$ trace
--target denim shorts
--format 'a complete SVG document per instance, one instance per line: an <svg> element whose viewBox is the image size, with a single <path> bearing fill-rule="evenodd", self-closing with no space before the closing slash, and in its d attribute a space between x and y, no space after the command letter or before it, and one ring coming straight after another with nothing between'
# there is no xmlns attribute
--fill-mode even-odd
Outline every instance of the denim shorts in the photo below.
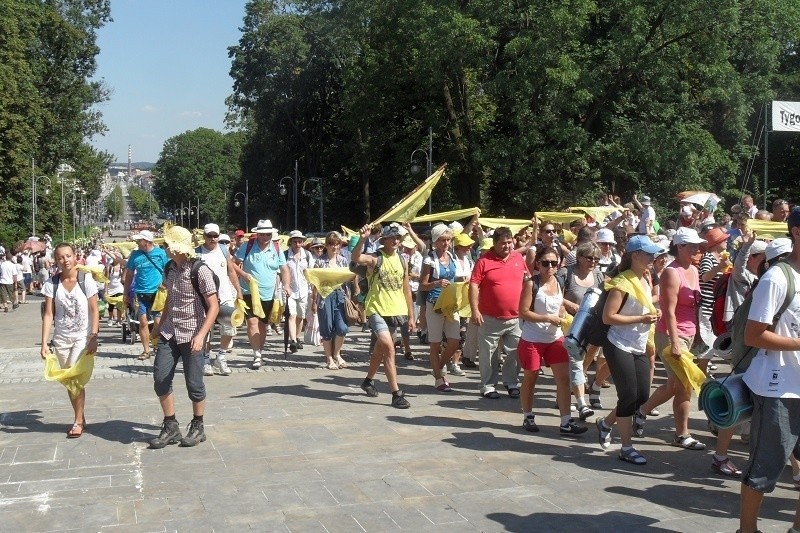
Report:
<svg viewBox="0 0 800 533"><path fill-rule="evenodd" d="M800 459L800 399L763 397L755 394L751 394L754 406L751 423L750 452L750 459L743 469L742 482L755 491L766 493L772 492L785 467L790 455L794 454L795 458Z"/></svg>
<svg viewBox="0 0 800 533"><path fill-rule="evenodd" d="M151 310L153 305L156 293L136 293L136 298L138 303L137 318L145 315L149 318L159 317L162 312L156 312Z"/></svg>
<svg viewBox="0 0 800 533"><path fill-rule="evenodd" d="M384 331L388 331L392 337L393 336L397 328L403 326L403 324L408 322L408 317L404 315L400 316L392 316L386 317L376 314L368 316L368 324L374 333L378 334Z"/></svg>

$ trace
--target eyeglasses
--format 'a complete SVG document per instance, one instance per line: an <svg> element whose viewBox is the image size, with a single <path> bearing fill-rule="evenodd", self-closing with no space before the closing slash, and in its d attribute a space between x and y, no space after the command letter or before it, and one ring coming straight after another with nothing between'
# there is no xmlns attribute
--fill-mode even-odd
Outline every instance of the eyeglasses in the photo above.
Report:
<svg viewBox="0 0 800 533"><path fill-rule="evenodd" d="M540 265L546 268L556 268L560 262L556 261L550 261L542 260L538 263L540 263Z"/></svg>
<svg viewBox="0 0 800 533"><path fill-rule="evenodd" d="M583 256L583 258L590 262L594 263L599 262L600 258L599 257L589 256Z"/></svg>
<svg viewBox="0 0 800 533"><path fill-rule="evenodd" d="M211 239L219 238L219 234L205 234L205 237L208 238L213 238Z"/></svg>

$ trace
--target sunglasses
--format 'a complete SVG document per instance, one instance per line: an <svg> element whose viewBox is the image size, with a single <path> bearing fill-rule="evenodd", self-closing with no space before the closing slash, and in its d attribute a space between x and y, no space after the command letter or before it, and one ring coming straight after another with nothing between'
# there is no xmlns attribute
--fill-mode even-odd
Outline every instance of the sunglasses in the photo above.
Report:
<svg viewBox="0 0 800 533"><path fill-rule="evenodd" d="M599 262L600 258L599 257L589 256L583 256L584 260L585 258L586 260L594 263Z"/></svg>
<svg viewBox="0 0 800 533"><path fill-rule="evenodd" d="M211 238L213 239L215 238L219 238L219 234L205 234L206 239L207 238Z"/></svg>
<svg viewBox="0 0 800 533"><path fill-rule="evenodd" d="M556 230L552 229L546 229L542 231L548 234L555 234L556 232Z"/></svg>
<svg viewBox="0 0 800 533"><path fill-rule="evenodd" d="M549 261L543 260L539 262L541 266L545 267L546 268L556 268L560 262L556 261Z"/></svg>

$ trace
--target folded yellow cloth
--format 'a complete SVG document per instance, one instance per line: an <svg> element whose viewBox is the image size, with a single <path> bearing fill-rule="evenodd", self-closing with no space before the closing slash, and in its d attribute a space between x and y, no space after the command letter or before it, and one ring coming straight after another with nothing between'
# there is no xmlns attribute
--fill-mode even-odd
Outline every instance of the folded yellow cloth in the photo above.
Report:
<svg viewBox="0 0 800 533"><path fill-rule="evenodd" d="M283 303L277 298L273 300L273 301L268 322L270 324L279 324L281 320L281 316L283 308Z"/></svg>
<svg viewBox="0 0 800 533"><path fill-rule="evenodd" d="M566 314L562 319L561 329L565 337L568 334L574 320L574 315Z"/></svg>
<svg viewBox="0 0 800 533"><path fill-rule="evenodd" d="M671 367L676 376L686 389L692 389L698 394L706 378L705 374L699 368L693 361L694 356L688 350L684 350L679 359L673 357L671 351L671 347L667 346L662 352L662 360Z"/></svg>
<svg viewBox="0 0 800 533"><path fill-rule="evenodd" d="M259 318L263 318L266 316L261 303L261 297L260 299L258 280L254 277L251 276L249 283L249 287L251 298L251 304L253 308L253 315Z"/></svg>
<svg viewBox="0 0 800 533"><path fill-rule="evenodd" d="M244 323L245 317L245 311L248 307L243 299L237 299L234 305L235 309L231 316L231 325L234 327L240 327Z"/></svg>
<svg viewBox="0 0 800 533"><path fill-rule="evenodd" d="M109 281L105 274L103 267L99 265L95 266L78 265L76 269L80 272L85 272L92 275L95 281L99 283L105 283Z"/></svg>
<svg viewBox="0 0 800 533"><path fill-rule="evenodd" d="M457 317L471 317L471 312L468 293L469 287L469 282L455 282L442 289L433 310L441 313L445 316L454 319Z"/></svg>
<svg viewBox="0 0 800 533"><path fill-rule="evenodd" d="M167 290L163 287L159 287L153 301L151 308L152 312L159 312L163 311L166 303L167 297Z"/></svg>
<svg viewBox="0 0 800 533"><path fill-rule="evenodd" d="M453 221L472 216L479 212L479 208L475 207L449 211L445 212L433 213L429 215L416 216L412 222L417 223L443 221Z"/></svg>
<svg viewBox="0 0 800 533"><path fill-rule="evenodd" d="M306 278L317 290L323 299L325 298L346 282L353 280L356 275L347 268L341 267L336 268L310 268L305 270L304 274Z"/></svg>
<svg viewBox="0 0 800 533"><path fill-rule="evenodd" d="M570 207L569 210L575 212L582 212L588 215L597 221L602 222L610 213L620 210L612 206L579 206L577 207Z"/></svg>
<svg viewBox="0 0 800 533"><path fill-rule="evenodd" d="M104 297L104 299L108 305L121 306L123 302L123 296L122 294L114 296L106 294Z"/></svg>
<svg viewBox="0 0 800 533"><path fill-rule="evenodd" d="M512 232L516 233L521 229L531 224L531 220L521 219L516 219L494 218L481 216L479 219L480 224L491 228L508 227Z"/></svg>
<svg viewBox="0 0 800 533"><path fill-rule="evenodd" d="M605 290L615 289L628 294L648 309L652 313L656 313L656 309L652 302L652 298L649 292L642 284L640 280L633 271L629 269L623 272L614 278L605 283Z"/></svg>
<svg viewBox="0 0 800 533"><path fill-rule="evenodd" d="M71 398L76 398L90 380L93 371L94 363L94 353L83 353L78 359L75 365L69 368L62 369L56 356L51 353L45 358L44 375L45 381L57 381L66 387Z"/></svg>

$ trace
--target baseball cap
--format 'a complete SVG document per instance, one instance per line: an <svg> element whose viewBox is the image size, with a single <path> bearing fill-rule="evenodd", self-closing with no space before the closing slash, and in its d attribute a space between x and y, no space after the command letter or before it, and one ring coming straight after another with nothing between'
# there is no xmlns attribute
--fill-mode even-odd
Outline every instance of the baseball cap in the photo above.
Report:
<svg viewBox="0 0 800 533"><path fill-rule="evenodd" d="M651 205L651 199L650 197L645 195L646 196L642 196L640 203L643 205L647 206Z"/></svg>
<svg viewBox="0 0 800 533"><path fill-rule="evenodd" d="M154 242L154 237L153 233L149 230L142 230L132 236L132 240L136 241L139 240L145 240L150 242Z"/></svg>
<svg viewBox="0 0 800 533"><path fill-rule="evenodd" d="M239 229L238 229L234 232L234 236L237 237L241 237L245 235L245 233L243 230Z"/></svg>
<svg viewBox="0 0 800 533"><path fill-rule="evenodd" d="M204 226L203 230L204 234L215 234L219 235L220 233L220 229L218 225L213 223L209 223Z"/></svg>
<svg viewBox="0 0 800 533"><path fill-rule="evenodd" d="M767 243L762 240L757 240L753 242L750 248L750 255L765 253L767 247Z"/></svg>
<svg viewBox="0 0 800 533"><path fill-rule="evenodd" d="M218 242L224 244L229 243L231 242L231 238L226 234L220 234L219 237Z"/></svg>
<svg viewBox="0 0 800 533"><path fill-rule="evenodd" d="M765 250L766 260L771 262L771 261L780 256L786 254L791 253L793 248L791 239L783 237L775 239L767 245Z"/></svg>
<svg viewBox="0 0 800 533"><path fill-rule="evenodd" d="M401 237L400 226L390 225L382 228L381 235L380 233L379 241L382 241L383 239L390 238Z"/></svg>
<svg viewBox="0 0 800 533"><path fill-rule="evenodd" d="M702 244L706 242L704 239L700 238L696 230L690 228L684 227L680 227L676 232L672 239L672 243L677 245L682 244Z"/></svg>
<svg viewBox="0 0 800 533"><path fill-rule="evenodd" d="M656 255L664 251L662 248L656 244L648 237L644 235L635 235L630 238L626 246L626 252L642 251L646 253Z"/></svg>

